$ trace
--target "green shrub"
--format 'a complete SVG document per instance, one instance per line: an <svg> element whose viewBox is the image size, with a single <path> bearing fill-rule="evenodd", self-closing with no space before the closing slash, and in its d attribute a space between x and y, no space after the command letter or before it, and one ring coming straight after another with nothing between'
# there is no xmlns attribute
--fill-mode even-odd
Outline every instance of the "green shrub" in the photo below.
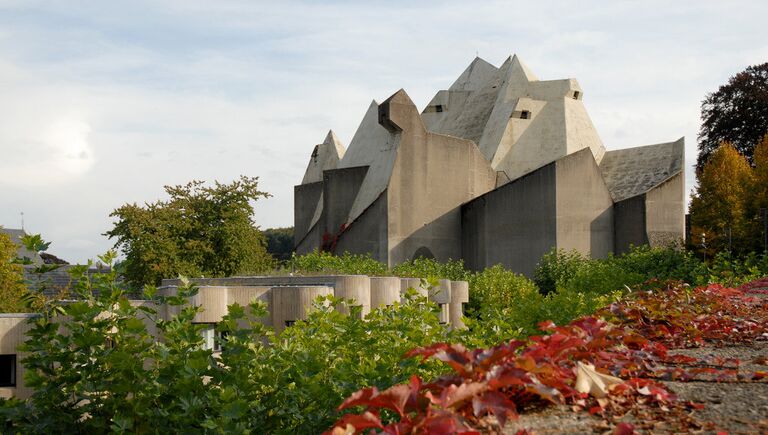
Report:
<svg viewBox="0 0 768 435"><path fill-rule="evenodd" d="M414 295L405 303L374 310L363 319L356 315L344 316L330 307L339 301L332 298L316 303L317 310L305 321L300 321L272 340L267 352L255 363L259 368L250 373L253 377L258 371L260 390L255 399L261 406L256 427L263 433L318 433L328 428L339 416L335 409L347 396L362 387L373 386L383 390L392 385L405 382L414 374L431 379L446 370L442 363L417 359L402 359L403 355L413 348L447 340L447 328L439 323L436 305Z"/></svg>
<svg viewBox="0 0 768 435"><path fill-rule="evenodd" d="M468 280L472 273L465 268L462 260L452 260L442 263L434 259L421 258L417 258L397 265L392 268L392 274L396 276L405 277L448 279L456 281L461 280Z"/></svg>
<svg viewBox="0 0 768 435"><path fill-rule="evenodd" d="M583 316L590 315L600 308L604 307L623 295L623 291L619 290L607 293L601 293L589 291L581 291L570 288L560 288L556 291L547 295L540 309L539 317L543 320L551 320L559 325L567 324L573 320Z"/></svg>
<svg viewBox="0 0 768 435"><path fill-rule="evenodd" d="M524 276L510 271L499 265L495 265L469 277L470 290L470 299L467 309L469 313L479 313L491 307L513 307L519 305L522 299L538 298L540 295L534 282Z"/></svg>
<svg viewBox="0 0 768 435"><path fill-rule="evenodd" d="M379 276L388 274L388 269L386 265L373 259L369 254L364 255L352 254L346 252L340 256L335 255L330 252L317 251L300 256L294 256L290 261L290 265L294 272L302 274L314 274L318 273L329 274L363 274L373 276Z"/></svg>
<svg viewBox="0 0 768 435"><path fill-rule="evenodd" d="M578 270L589 260L577 251L573 250L568 252L564 250L553 248L551 251L543 255L534 272L534 281L539 288L542 294L546 295L555 291L559 283L564 281L575 275Z"/></svg>
<svg viewBox="0 0 768 435"><path fill-rule="evenodd" d="M265 307L256 301L247 309L234 303L217 327L227 337L220 340L223 350L218 356L203 348L202 327L192 321L201 308L188 305L188 298L197 292L193 287L181 286L176 297L158 297L150 286L145 294L156 303L184 306L178 315L166 320L159 319L152 304L135 308L117 283L114 272L85 279L86 266L75 268L79 281L73 292L80 300L68 303L49 301L40 317L33 319L28 341L20 349L29 355L21 362L26 369L25 380L34 393L28 400L0 401L1 433L101 433L110 432L155 433L318 433L338 419L336 408L343 399L361 387L374 385L382 389L407 380L413 374L430 379L445 370L441 362L401 358L407 350L447 340L448 329L439 323L435 305L411 292L404 303L371 311L364 319L357 315L344 316L332 308L341 301L331 298L316 300L314 312L278 336L253 319L266 315ZM154 340L141 317L158 330L162 340ZM113 257L102 257L108 265Z"/></svg>
<svg viewBox="0 0 768 435"><path fill-rule="evenodd" d="M716 254L711 261L708 270L708 282L719 283L726 285L735 286L757 279L768 276L768 253L758 254L753 252L741 257L735 257L726 251Z"/></svg>
<svg viewBox="0 0 768 435"><path fill-rule="evenodd" d="M675 247L651 247L647 244L637 247L633 247L629 252L610 259L624 269L642 275L644 279L675 280L683 281L692 285L702 284L706 283L706 266L689 251Z"/></svg>

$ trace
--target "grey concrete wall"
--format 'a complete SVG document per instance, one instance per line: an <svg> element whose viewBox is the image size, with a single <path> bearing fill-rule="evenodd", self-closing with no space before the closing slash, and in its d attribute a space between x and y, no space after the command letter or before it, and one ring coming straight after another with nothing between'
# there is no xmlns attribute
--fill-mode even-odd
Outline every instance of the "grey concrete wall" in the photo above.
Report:
<svg viewBox="0 0 768 435"><path fill-rule="evenodd" d="M427 132L417 108L404 91L400 91L380 105L380 122L392 132L400 132L400 140L394 167L387 191L388 199L388 235L389 253L388 264L393 265L413 258L416 252L425 247L439 261L461 258L461 225L460 204L486 192L495 187L496 175L472 141Z"/></svg>
<svg viewBox="0 0 768 435"><path fill-rule="evenodd" d="M310 230L312 219L319 204L323 190L323 182L315 182L313 183L305 184L294 186L294 246L298 246Z"/></svg>
<svg viewBox="0 0 768 435"><path fill-rule="evenodd" d="M294 249L296 255L303 255L312 252L320 247L322 243L322 234L321 229L324 228L322 217L313 227L312 227L307 235L296 244Z"/></svg>
<svg viewBox="0 0 768 435"><path fill-rule="evenodd" d="M349 252L353 254L363 254L370 253L373 258L380 262L387 263L388 259L387 238L387 194L385 192L349 226L339 238L334 252L341 255L345 252Z"/></svg>
<svg viewBox="0 0 768 435"><path fill-rule="evenodd" d="M567 250L576 250L595 258L605 258L614 248L613 202L591 150L583 149L556 161L556 185L557 247Z"/></svg>
<svg viewBox="0 0 768 435"><path fill-rule="evenodd" d="M476 271L499 263L516 272L531 276L539 259L556 244L556 195L557 173L555 163L545 166L461 206L462 220L462 251L466 266Z"/></svg>
<svg viewBox="0 0 768 435"><path fill-rule="evenodd" d="M347 168L324 171L323 180L323 214L324 228L321 228L321 233L326 233L335 234L339 232L341 225L346 223L349 212L362 184L368 169L367 167L353 167Z"/></svg>
<svg viewBox="0 0 768 435"><path fill-rule="evenodd" d="M646 230L648 241L652 246L661 246L682 241L685 235L685 219L684 212L685 196L684 176L681 172L649 191L645 195L645 206Z"/></svg>
<svg viewBox="0 0 768 435"><path fill-rule="evenodd" d="M646 232L646 220L645 193L634 197L629 198L614 204L614 252L617 254L628 252L632 245L639 246L648 243Z"/></svg>

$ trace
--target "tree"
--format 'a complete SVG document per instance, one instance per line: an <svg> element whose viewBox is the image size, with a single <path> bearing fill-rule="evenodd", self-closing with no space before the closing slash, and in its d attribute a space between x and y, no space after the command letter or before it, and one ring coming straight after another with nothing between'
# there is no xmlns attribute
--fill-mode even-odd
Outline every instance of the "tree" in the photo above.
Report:
<svg viewBox="0 0 768 435"><path fill-rule="evenodd" d="M701 110L702 123L699 134L699 153L697 161L697 171L701 171L708 160L723 141L731 142L738 151L751 163L754 147L768 131L768 63L749 67L729 79L728 83L720 87L716 92L708 94L702 103Z"/></svg>
<svg viewBox="0 0 768 435"><path fill-rule="evenodd" d="M23 268L19 263L15 262L18 248L7 234L0 232L0 312L4 313L13 312L23 312L28 310L22 300L26 292L26 288L23 282Z"/></svg>
<svg viewBox="0 0 768 435"><path fill-rule="evenodd" d="M290 259L293 252L293 227L288 227L284 228L270 228L263 231L267 241L267 251L276 259L280 261L285 261Z"/></svg>
<svg viewBox="0 0 768 435"><path fill-rule="evenodd" d="M763 220L768 219L768 185L768 134L766 134L761 141L755 148L754 155L753 182L750 191L750 196L748 204L748 216L752 218L754 225L753 224L752 238L755 242L754 250L760 252L766 250L766 222Z"/></svg>
<svg viewBox="0 0 768 435"><path fill-rule="evenodd" d="M116 239L115 248L121 249L125 256L122 268L125 278L134 285L157 284L161 279L175 277L179 275L216 277L244 273L259 273L272 267L272 260L265 248L265 238L253 221L254 211L250 201L271 196L258 190L258 177L241 177L229 184L215 183L214 187L206 187L203 181L192 181L184 185L164 187L171 199L138 206L134 204L127 204L113 211L109 216L117 218L113 229L104 234Z"/></svg>
<svg viewBox="0 0 768 435"><path fill-rule="evenodd" d="M692 198L690 206L692 233L697 238L701 233L706 233L707 249L708 253L730 249L736 253L749 252L750 244L749 233L751 225L747 211L747 200L752 181L752 171L747 161L732 144L724 142L715 152L698 175L698 187Z"/></svg>

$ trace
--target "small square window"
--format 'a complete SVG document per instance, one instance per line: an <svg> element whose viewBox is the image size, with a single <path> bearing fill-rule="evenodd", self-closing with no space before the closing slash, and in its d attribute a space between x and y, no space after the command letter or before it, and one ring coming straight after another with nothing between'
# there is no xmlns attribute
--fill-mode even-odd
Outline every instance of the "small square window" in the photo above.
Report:
<svg viewBox="0 0 768 435"><path fill-rule="evenodd" d="M438 112L443 112L443 106L441 105L436 105L435 107L435 111Z"/></svg>
<svg viewBox="0 0 768 435"><path fill-rule="evenodd" d="M530 119L530 111L524 110L522 110L520 115L520 119Z"/></svg>
<svg viewBox="0 0 768 435"><path fill-rule="evenodd" d="M16 387L16 354L11 354L9 355L0 355L0 387Z"/></svg>
<svg viewBox="0 0 768 435"><path fill-rule="evenodd" d="M294 320L286 320L285 322L285 326L288 327L295 326L293 325L297 322Z"/></svg>
<svg viewBox="0 0 768 435"><path fill-rule="evenodd" d="M573 99L578 100L580 95L580 92L578 91L574 91L573 94Z"/></svg>

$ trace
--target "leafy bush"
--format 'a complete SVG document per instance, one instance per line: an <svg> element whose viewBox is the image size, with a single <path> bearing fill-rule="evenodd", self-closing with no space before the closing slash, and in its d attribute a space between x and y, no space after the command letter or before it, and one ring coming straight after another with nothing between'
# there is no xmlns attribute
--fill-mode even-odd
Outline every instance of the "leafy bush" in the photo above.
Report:
<svg viewBox="0 0 768 435"><path fill-rule="evenodd" d="M439 323L436 307L425 299L414 295L406 303L374 310L363 319L356 315L345 316L331 308L338 300L332 298L316 303L316 309L306 321L299 321L293 328L287 328L255 362L259 369L250 371L252 377L257 371L261 390L257 397L260 408L257 426L262 433L318 433L332 424L339 415L335 409L344 398L362 386L385 388L404 381L415 375L431 378L445 371L443 364L402 358L405 353L415 347L427 345L447 339L447 329Z"/></svg>
<svg viewBox="0 0 768 435"><path fill-rule="evenodd" d="M622 268L635 273L641 274L645 280L651 279L683 281L692 285L705 284L706 276L706 268L703 262L698 259L689 251L675 247L651 247L647 245L633 247L630 252L612 258L611 260Z"/></svg>
<svg viewBox="0 0 768 435"><path fill-rule="evenodd" d="M720 283L726 285L738 285L764 277L768 276L768 253L764 253L760 255L753 252L739 258L732 255L726 251L719 253L712 259L708 269L709 278L709 282L714 283Z"/></svg>
<svg viewBox="0 0 768 435"><path fill-rule="evenodd" d="M373 276L379 276L388 274L388 269L386 265L373 259L369 254L364 255L352 254L345 252L341 257L328 252L317 251L300 256L294 256L290 261L290 266L294 272L302 274L324 273L325 274L363 274Z"/></svg>
<svg viewBox="0 0 768 435"><path fill-rule="evenodd" d="M442 263L434 259L420 257L397 265L392 268L392 274L396 276L405 277L432 278L456 280L467 280L471 277L472 273L465 268L463 260L452 260Z"/></svg>
<svg viewBox="0 0 768 435"><path fill-rule="evenodd" d="M553 248L550 252L546 253L541 259L534 272L534 281L539 288L542 294L546 295L553 292L557 289L557 285L573 276L584 263L588 261L584 256L575 250L568 252L564 250Z"/></svg>
<svg viewBox="0 0 768 435"><path fill-rule="evenodd" d="M116 282L116 272L86 278L86 266L74 268L78 283L72 292L80 299L74 302L49 301L38 318L33 319L28 341L20 349L28 355L23 361L27 386L34 390L29 400L0 401L1 432L27 433L103 433L109 431L143 433L247 433L255 428L265 433L310 433L322 431L340 416L334 408L346 396L362 386L387 387L416 375L432 378L443 372L444 366L436 361L400 360L409 349L448 339L448 329L439 323L436 306L413 292L404 303L375 310L366 316L344 316L332 308L342 302L332 298L317 300L314 312L278 336L254 319L266 315L264 305L254 302L248 309L234 304L217 328L222 334L220 355L203 347L202 326L192 321L201 308L188 305L188 298L197 292L194 287L182 286L175 297L160 297L151 286L146 289L147 303L134 307ZM164 303L182 307L179 314L167 320L160 319L155 308ZM160 341L149 333L147 326L158 331ZM101 260L110 265L114 257L110 254Z"/></svg>

